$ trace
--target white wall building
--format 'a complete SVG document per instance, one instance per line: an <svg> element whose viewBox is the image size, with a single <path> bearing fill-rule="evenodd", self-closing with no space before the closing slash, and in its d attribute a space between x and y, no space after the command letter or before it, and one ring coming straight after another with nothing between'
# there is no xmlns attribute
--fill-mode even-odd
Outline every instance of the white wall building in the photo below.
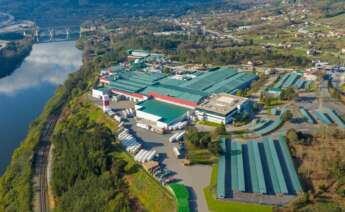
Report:
<svg viewBox="0 0 345 212"><path fill-rule="evenodd" d="M218 123L222 123L226 124L232 122L234 118L233 117L235 114L245 109L249 106L249 102L248 98L241 97L228 94L224 93L220 93L213 96L209 99L197 107L195 113L199 120L203 120Z"/></svg>

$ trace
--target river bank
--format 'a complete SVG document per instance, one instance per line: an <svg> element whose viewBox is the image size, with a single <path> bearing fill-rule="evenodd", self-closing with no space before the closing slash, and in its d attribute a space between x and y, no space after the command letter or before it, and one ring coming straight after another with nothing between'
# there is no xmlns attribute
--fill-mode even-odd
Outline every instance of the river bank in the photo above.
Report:
<svg viewBox="0 0 345 212"><path fill-rule="evenodd" d="M48 58L43 53L47 51L47 48L37 52L34 45L32 54L30 56L37 54L38 57L32 58L24 62L22 66L26 65L39 64L43 69L48 67L47 61L54 61L52 70L48 71L49 75L44 75L47 71L47 70L39 72L33 75L29 82L25 82L26 77L21 78L18 83L19 87L18 89L15 85L9 86L14 82L7 82L10 84L1 85L1 80L0 81L0 92L6 92L9 96L13 95L17 92L23 92L21 89L31 88L39 83L43 83L44 87L39 90L47 89L47 82L55 83L55 87L60 83L65 82L64 85L59 87L51 99L46 103L43 111L36 120L31 123L26 137L13 154L11 161L2 177L0 179L0 211L31 211L32 203L32 187L31 178L33 174L33 169L34 155L38 148L48 120L52 117L58 117L61 110L72 95L75 86L82 77L77 77L82 74L82 71L75 72L74 74L69 75L68 79L65 81L66 72L64 76L55 75L59 72L59 66L55 64L65 59L66 61L75 59L71 55L56 48L54 48L54 52L58 52L64 57L62 58L56 57ZM68 65L69 73L73 70L74 65ZM10 76L11 77L18 79L18 76L15 76L19 71ZM52 45L50 44L38 44L41 45ZM3 80L9 78L7 77L2 79ZM73 41L73 49L75 44ZM81 55L80 57L80 65L81 63ZM32 75L34 73L28 73Z"/></svg>
<svg viewBox="0 0 345 212"><path fill-rule="evenodd" d="M32 49L33 44L31 40L28 40L24 39L24 40L8 42L4 48L0 49L0 78L2 78L9 75L15 71L18 67L20 67L25 58L29 55Z"/></svg>

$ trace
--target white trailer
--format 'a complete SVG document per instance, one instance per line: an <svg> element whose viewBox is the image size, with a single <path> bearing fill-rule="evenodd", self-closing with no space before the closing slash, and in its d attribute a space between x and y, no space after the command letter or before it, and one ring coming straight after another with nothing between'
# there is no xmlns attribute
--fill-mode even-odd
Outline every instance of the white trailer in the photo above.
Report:
<svg viewBox="0 0 345 212"><path fill-rule="evenodd" d="M173 147L173 151L177 159L178 157L178 160L181 156L181 154L177 147Z"/></svg>
<svg viewBox="0 0 345 212"><path fill-rule="evenodd" d="M147 161L151 161L153 159L157 152L154 150L152 151L151 152L148 156L147 159Z"/></svg>
<svg viewBox="0 0 345 212"><path fill-rule="evenodd" d="M135 155L134 160L137 161L138 161L139 157L141 157L141 155L146 151L142 149Z"/></svg>
<svg viewBox="0 0 345 212"><path fill-rule="evenodd" d="M182 140L185 133L185 131L183 131L176 136L176 140L178 141Z"/></svg>
<svg viewBox="0 0 345 212"><path fill-rule="evenodd" d="M140 158L140 162L143 163L147 160L146 159L150 153L150 151L146 151L146 153Z"/></svg>

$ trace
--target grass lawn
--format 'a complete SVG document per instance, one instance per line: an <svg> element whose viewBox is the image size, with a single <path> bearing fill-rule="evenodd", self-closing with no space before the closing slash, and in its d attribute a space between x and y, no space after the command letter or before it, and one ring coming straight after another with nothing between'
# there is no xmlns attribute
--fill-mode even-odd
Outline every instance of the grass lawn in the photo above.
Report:
<svg viewBox="0 0 345 212"><path fill-rule="evenodd" d="M114 133L117 131L118 127L118 123L113 119L107 115L99 108L93 105L89 105L91 106L88 109L89 111L88 115L90 119L91 120L95 121L99 123L102 123L107 127L112 130L113 134Z"/></svg>
<svg viewBox="0 0 345 212"><path fill-rule="evenodd" d="M202 120L204 121L199 121L198 124L212 127L217 127L221 126L221 124L213 122Z"/></svg>
<svg viewBox="0 0 345 212"><path fill-rule="evenodd" d="M187 158L190 160L191 164L212 164L216 159L216 158L213 154L208 151L208 149L204 149L198 148L193 145L189 142L185 142L185 146L187 151Z"/></svg>
<svg viewBox="0 0 345 212"><path fill-rule="evenodd" d="M130 193L135 196L148 211L161 212L170 212L176 211L176 201L172 194L150 175L140 166L137 166L131 156L124 152L122 152L121 155L117 154L116 156L121 158L128 162L126 169L131 173L124 178L128 181L129 189ZM134 169L133 171L130 169Z"/></svg>
<svg viewBox="0 0 345 212"><path fill-rule="evenodd" d="M215 192L217 180L218 165L214 165L213 168L210 183L210 185L204 188L204 194L210 211L219 212L226 212L230 211L243 212L271 212L273 207L264 205L250 204L232 201L224 200L219 200L215 198Z"/></svg>

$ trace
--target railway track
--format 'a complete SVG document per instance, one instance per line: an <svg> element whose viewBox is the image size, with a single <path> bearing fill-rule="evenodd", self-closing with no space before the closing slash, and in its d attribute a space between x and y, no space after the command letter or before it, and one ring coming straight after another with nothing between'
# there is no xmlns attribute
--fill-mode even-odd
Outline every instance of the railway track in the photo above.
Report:
<svg viewBox="0 0 345 212"><path fill-rule="evenodd" d="M57 119L56 118L52 118L47 121L47 122L43 130L42 135L40 141L39 148L36 152L35 169L38 182L37 183L37 192L39 192L38 197L39 205L40 206L35 209L40 212L48 212L49 210L48 197L48 187L47 170L49 154L50 147L51 145L49 141L49 138L52 132L55 125Z"/></svg>
<svg viewBox="0 0 345 212"><path fill-rule="evenodd" d="M42 149L42 152L40 152L39 171L39 189L40 193L39 197L40 201L40 211L43 212L48 212L48 206L47 201L48 203L47 190L48 186L47 181L47 163L49 152L50 145L46 144Z"/></svg>

